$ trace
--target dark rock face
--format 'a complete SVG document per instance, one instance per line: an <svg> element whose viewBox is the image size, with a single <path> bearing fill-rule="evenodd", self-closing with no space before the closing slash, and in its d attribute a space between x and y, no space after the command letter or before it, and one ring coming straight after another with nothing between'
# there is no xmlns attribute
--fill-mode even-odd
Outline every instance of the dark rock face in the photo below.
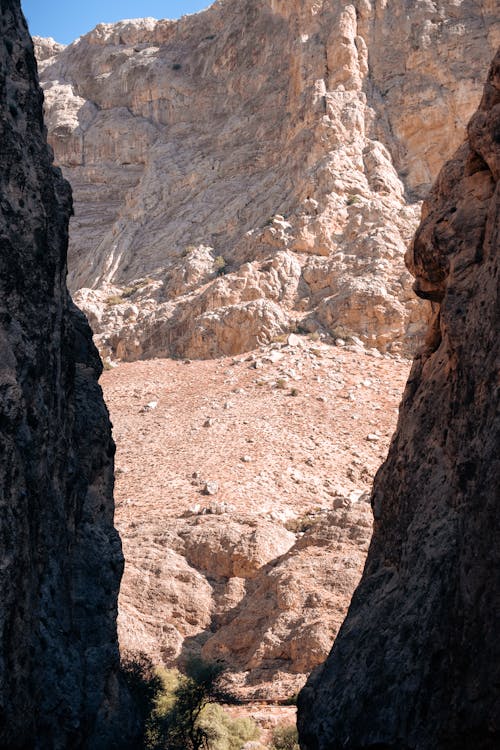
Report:
<svg viewBox="0 0 500 750"><path fill-rule="evenodd" d="M362 580L353 598L350 610L327 662L312 675L299 699L299 725L302 749L319 750L379 748L389 750L492 750L500 747L500 421L498 412L500 208L500 51L492 64L480 108L468 126L468 142L443 169L426 204L408 263L416 278L415 290L435 302L436 314L424 352L416 358L403 398L399 423L387 460L377 474L372 495L375 531Z"/></svg>
<svg viewBox="0 0 500 750"><path fill-rule="evenodd" d="M69 186L52 166L42 118L42 96L38 86L31 41L17 0L0 0L0 505L0 748L101 748L126 747L132 719L125 719L124 693L118 674L119 659L116 632L117 595L123 564L120 541L113 525L113 446L108 415L97 380L102 368L86 320L70 301L65 284L68 221L72 206Z"/></svg>

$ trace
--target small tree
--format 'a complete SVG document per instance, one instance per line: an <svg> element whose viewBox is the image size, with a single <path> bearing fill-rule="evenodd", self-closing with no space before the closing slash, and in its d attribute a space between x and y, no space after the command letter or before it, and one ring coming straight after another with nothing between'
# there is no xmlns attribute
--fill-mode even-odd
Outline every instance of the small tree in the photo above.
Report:
<svg viewBox="0 0 500 750"><path fill-rule="evenodd" d="M225 274L226 273L227 265L225 258L220 255L215 258L214 263L215 269L217 270L217 274L220 276Z"/></svg>
<svg viewBox="0 0 500 750"><path fill-rule="evenodd" d="M176 684L170 684L170 691L165 684L163 695L157 702L157 706L152 715L148 733L151 750L208 750L210 746L210 727L200 721L200 714L209 703L219 703L227 701L231 697L222 689L220 680L224 667L219 663L208 663L198 658L192 658L186 663L186 675L176 674Z"/></svg>

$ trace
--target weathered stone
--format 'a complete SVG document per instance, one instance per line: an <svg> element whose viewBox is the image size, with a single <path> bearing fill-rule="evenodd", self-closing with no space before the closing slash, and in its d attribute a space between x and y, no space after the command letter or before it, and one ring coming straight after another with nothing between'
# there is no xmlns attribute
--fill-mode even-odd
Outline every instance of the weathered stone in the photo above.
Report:
<svg viewBox="0 0 500 750"><path fill-rule="evenodd" d="M328 660L311 677L299 700L299 723L302 749L320 750L384 748L398 750L493 750L500 746L500 642L498 638L498 617L500 610L500 513L498 481L500 474L500 424L498 407L500 218L500 51L494 59L479 109L468 126L468 141L442 170L423 211L423 217L408 258L418 294L433 301L436 315L423 352L416 357L403 399L398 426L387 460L377 475L371 496L376 528L362 580L355 593L348 614Z"/></svg>
<svg viewBox="0 0 500 750"><path fill-rule="evenodd" d="M50 143L75 193L75 215L71 228L70 285L91 320L102 353L123 360L162 356L212 357L246 351L300 326L313 332L320 327L341 340L353 333L372 349L411 351L425 329L426 307L412 295L410 277L403 266L404 249L417 223L418 203L443 160L462 141L465 124L480 99L480 85L500 35L496 3L448 0L392 3L357 0L351 4L310 0L236 0L216 3L206 11L174 22L147 19L102 25L59 52L51 43L39 43ZM139 313L130 317L129 295Z"/></svg>
<svg viewBox="0 0 500 750"><path fill-rule="evenodd" d="M18 0L2 0L0 7L0 421L0 589L0 746L9 750L61 748L127 748L135 718L119 676L119 658L116 632L117 598L123 562L119 537L113 526L113 445L108 416L97 381L102 369L85 317L73 306L65 285L68 224L71 208L71 190L59 171L53 168L42 117L42 95L38 85L32 46Z"/></svg>
<svg viewBox="0 0 500 750"><path fill-rule="evenodd" d="M245 594L230 613L225 615L216 633L210 636L201 651L208 660L222 659L231 665L232 671L240 674L243 693L249 696L282 699L300 688L307 673L324 659L343 619L349 594L354 588L359 578L371 534L371 520L368 505L360 504L318 516L313 526L291 546L290 540L280 555L268 556L269 563L248 574ZM262 536L270 533L260 521L256 531ZM276 525L270 538L276 537Z"/></svg>

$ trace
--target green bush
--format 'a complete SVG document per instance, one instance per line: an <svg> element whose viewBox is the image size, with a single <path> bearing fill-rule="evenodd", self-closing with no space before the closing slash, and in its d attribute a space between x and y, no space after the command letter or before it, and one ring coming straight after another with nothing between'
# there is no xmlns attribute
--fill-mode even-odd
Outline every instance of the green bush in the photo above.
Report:
<svg viewBox="0 0 500 750"><path fill-rule="evenodd" d="M144 744L150 717L164 688L164 684L162 679L155 670L151 661L145 654L140 653L122 659L121 666L121 672L124 678L138 713L141 726L141 739ZM142 745L147 748L147 743Z"/></svg>
<svg viewBox="0 0 500 750"><path fill-rule="evenodd" d="M208 738L208 747L212 750L241 750L241 748L247 741L259 739L259 731L257 725L249 718L231 718L218 704L208 704L201 713L199 722L205 731Z"/></svg>
<svg viewBox="0 0 500 750"><path fill-rule="evenodd" d="M215 268L217 271L218 275L224 275L226 272L227 263L223 256L220 255L215 258L214 263Z"/></svg>
<svg viewBox="0 0 500 750"><path fill-rule="evenodd" d="M123 301L122 297L118 295L112 295L107 297L106 301L106 305L111 306L118 305L116 304L121 304Z"/></svg>
<svg viewBox="0 0 500 750"><path fill-rule="evenodd" d="M216 702L226 702L232 698L221 689L220 680L223 668L220 664L208 663L198 659L191 659L186 665L186 674L182 674L177 670L157 670L162 685L161 691L157 694L154 707L147 725L145 748L152 750L239 750L245 742L258 736L257 726L249 719L231 719Z"/></svg>
<svg viewBox="0 0 500 750"><path fill-rule="evenodd" d="M346 200L348 206L353 205L355 205L361 203L361 199L359 195L355 194L350 194L347 199L347 202Z"/></svg>
<svg viewBox="0 0 500 750"><path fill-rule="evenodd" d="M272 750L300 750L298 740L298 733L296 727L293 725L279 725L273 730L272 739Z"/></svg>

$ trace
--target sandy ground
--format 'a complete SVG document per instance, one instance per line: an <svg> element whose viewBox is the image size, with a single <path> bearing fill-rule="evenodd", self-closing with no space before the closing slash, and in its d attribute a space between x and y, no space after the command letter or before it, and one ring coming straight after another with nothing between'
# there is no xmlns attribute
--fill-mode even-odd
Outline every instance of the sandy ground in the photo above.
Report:
<svg viewBox="0 0 500 750"><path fill-rule="evenodd" d="M303 339L300 346L269 349L242 357L203 361L153 360L122 364L102 375L101 382L112 419L116 447L116 521L127 549L127 524L140 518L178 516L199 504L227 503L239 510L261 513L281 511L297 513L320 506L330 507L332 495L369 489L375 472L385 456L397 419L398 406L409 369L408 361L373 357ZM216 482L219 490L210 498L203 493L207 482Z"/></svg>

